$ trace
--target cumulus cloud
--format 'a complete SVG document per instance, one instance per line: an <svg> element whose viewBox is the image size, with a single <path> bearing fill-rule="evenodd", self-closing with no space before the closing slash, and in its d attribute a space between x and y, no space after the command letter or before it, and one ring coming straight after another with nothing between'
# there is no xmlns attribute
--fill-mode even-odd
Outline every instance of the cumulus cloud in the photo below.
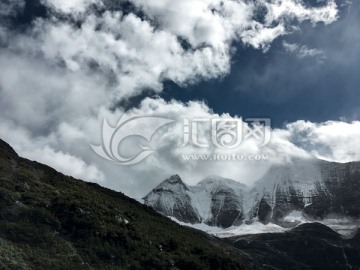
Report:
<svg viewBox="0 0 360 270"><path fill-rule="evenodd" d="M187 183L194 184L207 175L221 175L250 185L262 175L271 165L286 162L294 158L317 158L334 161L343 162L359 160L360 156L356 145L359 145L359 122L348 123L341 121L331 121L320 124L302 121L287 124L284 128L271 130L271 141L261 148L261 142L255 138L245 140L237 147L230 149L221 149L211 143L211 127L208 121L198 126L197 131L201 141L210 141L209 146L204 148L197 146L191 142L182 148L184 138L183 119L239 119L239 117L226 114L215 114L205 103L192 101L185 103L173 100L169 102L159 99L145 98L138 107L126 113L132 116L162 116L175 120L175 122L159 130L150 142L141 141L131 146L140 149L141 144L150 147L156 151L142 162L131 167L116 165L119 171L132 171L132 175L137 175L138 182L133 182L134 191L149 190L167 176L176 172L180 174ZM245 157L243 160L218 160L188 159L183 156L200 156L213 157L217 155L230 157L233 153ZM267 158L264 160L250 160L245 158L256 156ZM100 143L102 137L98 134L98 139L92 143ZM349 141L355 143L349 146ZM248 126L245 122L244 127Z"/></svg>
<svg viewBox="0 0 360 270"><path fill-rule="evenodd" d="M162 81L171 80L179 84L189 84L199 80L219 77L229 73L234 42L241 42L248 45L266 50L274 39L290 32L294 24L308 19L313 23L323 22L327 24L337 20L337 6L333 0L320 7L307 7L299 0L275 1L212 1L190 0L175 2L166 0L156 1L130 1L135 7L135 12L125 13L120 10L98 11L109 5L99 0L89 1L76 0L78 1L43 1L44 4L58 12L50 13L50 18L39 18L25 35L15 35L8 46L13 50L19 50L48 62L62 66L69 72L79 72L86 70L90 73L102 74L104 81L112 84L112 97L119 99L137 94L144 88L162 91ZM256 19L262 13L263 20ZM141 17L137 12L142 12L145 16Z"/></svg>
<svg viewBox="0 0 360 270"><path fill-rule="evenodd" d="M162 99L145 98L139 106L125 113L128 117L157 116L174 120L174 122L158 130L152 138L150 142L137 139L125 142L125 148L119 148L123 153L134 155L141 151L143 146L152 148L154 152L140 163L130 166L125 166L113 163L100 157L90 150L90 144L97 145L102 144L101 123L102 118L108 119L110 125L115 127L124 112L120 110L113 112L103 108L98 118L77 123L73 122L62 123L58 128L45 137L31 136L27 130L19 128L4 121L0 122L1 131L0 136L13 145L18 152L28 158L43 162L73 176L92 181L107 180L102 183L111 188L124 191L129 195L139 199L167 176L177 173L189 184L194 184L208 175L221 175L250 185L259 178L273 164L286 162L292 158L319 158L344 162L359 159L359 151L347 143L351 141L357 144L359 136L359 123L329 122L319 124L301 121L288 124L284 128L271 130L271 142L260 148L261 142L255 138L245 140L237 147L229 150L217 148L212 142L205 148L198 147L191 142L181 148L184 139L183 120L220 118L225 119L239 119L239 117L226 114L216 114L204 102L192 101L185 103L174 100L167 102ZM230 157L233 153L246 158L242 160L217 160L189 159L183 157L194 155L212 157L218 155ZM199 125L197 130L201 141L207 140L211 142L211 126L207 121L204 125ZM265 157L265 160L245 160L251 156Z"/></svg>
<svg viewBox="0 0 360 270"><path fill-rule="evenodd" d="M189 181L194 181L208 174L222 174L245 182L250 181L250 172L260 172L254 164L223 163L187 162L180 158L180 150L173 146L178 144L181 125L172 126L171 132L159 133L154 143L157 147L156 153L135 167L120 167L102 159L90 151L90 143L99 143L101 139L100 123L105 116L113 126L123 113L122 109L115 106L119 100L133 96L146 89L161 92L164 81L171 80L178 84L185 85L226 75L230 70L234 42L266 50L277 37L291 32L294 25L305 20L315 23L331 23L337 19L337 8L334 1L328 1L320 7L306 7L300 0L274 1L235 1L229 0L193 1L129 1L135 7L131 13L111 8L105 11L112 1L52 1L42 0L42 4L48 9L48 15L37 19L20 29L15 25L9 26L7 21L0 29L1 46L0 51L0 124L1 136L14 146L20 155L43 162L71 175L91 181L103 181L109 187L123 191L135 197L144 195L144 190L149 190L167 174L180 173ZM176 101L166 102L160 99L145 99L134 112L140 114L165 114L178 120L182 117L204 117L217 116L204 104L196 101L185 104ZM306 151L291 142L283 131L274 131L274 140L265 151L273 156L277 153L291 153L302 156L307 155ZM14 16L24 8L23 1L1 2L1 19ZM238 149L246 153L256 153L260 150L252 140ZM195 153L197 149L190 147L181 150ZM208 148L204 153L213 153L216 149Z"/></svg>
<svg viewBox="0 0 360 270"><path fill-rule="evenodd" d="M323 22L328 24L336 20L338 11L335 1L330 1L325 5L321 7L313 8L306 7L301 0L286 0L268 1L264 0L252 1L200 1L186 0L175 3L169 0L161 0L156 2L148 0L144 1L134 0L133 2L144 11L147 15L173 34L183 37L194 47L209 45L215 49L219 48L228 47L231 41L241 41L257 48L262 48L266 49L274 39L291 31L292 24L287 21L301 22L305 20L309 20L313 23ZM261 22L253 18L260 14L263 19Z"/></svg>
<svg viewBox="0 0 360 270"><path fill-rule="evenodd" d="M267 9L267 13L265 17L265 20L267 24L277 20L296 19L300 21L309 20L313 23L316 23L321 21L325 24L330 24L336 19L338 14L337 10L337 6L335 1L327 1L327 5L320 8L312 7L305 7L302 0L294 0L288 1L284 0L280 0L270 1L262 0L260 1Z"/></svg>
<svg viewBox="0 0 360 270"><path fill-rule="evenodd" d="M63 172L74 177L84 179L88 181L104 183L105 179L105 176L95 164L91 163L88 164L83 161L82 157L75 156L66 151L66 153L60 150L55 150L51 145L51 140L54 138L48 137L43 138L39 137L35 138L31 136L27 130L16 125L13 122L1 120L0 123L0 134L1 138L11 143L15 150L24 157L47 165L61 172Z"/></svg>
<svg viewBox="0 0 360 270"><path fill-rule="evenodd" d="M57 11L65 13L82 13L86 11L90 6L95 5L99 5L99 6L103 3L99 0L74 0L70 1L56 0L42 0L42 2L48 6L53 8Z"/></svg>
<svg viewBox="0 0 360 270"><path fill-rule="evenodd" d="M316 123L300 120L286 125L286 129L288 133L288 138L295 143L309 152L322 159L339 162L347 162L360 160L360 122L358 121L349 122L339 121L329 121L322 123Z"/></svg>

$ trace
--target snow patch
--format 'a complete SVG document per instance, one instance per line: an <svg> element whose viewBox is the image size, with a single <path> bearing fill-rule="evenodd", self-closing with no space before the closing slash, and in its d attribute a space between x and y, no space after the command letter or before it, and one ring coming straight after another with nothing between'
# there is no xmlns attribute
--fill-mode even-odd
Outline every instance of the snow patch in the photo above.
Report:
<svg viewBox="0 0 360 270"><path fill-rule="evenodd" d="M283 218L284 221L291 222L299 222L303 223L307 221L306 220L301 211L293 211L288 214L288 215Z"/></svg>
<svg viewBox="0 0 360 270"><path fill-rule="evenodd" d="M225 229L218 227L210 226L204 223L193 224L187 223L182 222L173 217L168 216L172 220L183 226L185 226L200 230L212 235L222 238L230 237L235 236L256 234L271 233L280 233L288 231L296 227L301 224L308 223L318 222L323 224L327 226L336 232L347 238L354 236L357 230L360 226L360 220L352 220L344 218L335 219L331 218L322 220L320 221L316 220L306 220L300 211L294 211L285 217L289 222L300 222L296 226L289 228L285 228L273 223L266 224L266 225L258 221L254 221L253 223L249 224L242 224L239 226L233 226L229 228Z"/></svg>
<svg viewBox="0 0 360 270"><path fill-rule="evenodd" d="M223 229L222 231L213 232L212 234L218 237L222 238L234 236L239 235L258 234L267 233L275 233L284 232L288 229L272 223L265 225L257 221L256 221L251 224L243 224L239 226L234 226L227 229Z"/></svg>
<svg viewBox="0 0 360 270"><path fill-rule="evenodd" d="M181 225L189 227L200 230L215 236L222 238L234 236L239 235L256 234L267 233L271 233L284 232L288 229L272 223L265 225L257 221L256 221L251 224L243 224L239 226L233 226L229 228L225 229L218 227L210 226L204 223L195 224L185 223L180 221L173 217L168 216L170 219L176 222Z"/></svg>

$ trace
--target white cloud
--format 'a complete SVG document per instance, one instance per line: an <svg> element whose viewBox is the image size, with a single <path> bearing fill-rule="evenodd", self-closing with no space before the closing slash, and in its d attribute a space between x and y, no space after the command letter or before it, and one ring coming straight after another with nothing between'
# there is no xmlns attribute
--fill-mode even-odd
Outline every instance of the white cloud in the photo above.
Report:
<svg viewBox="0 0 360 270"><path fill-rule="evenodd" d="M322 123L314 123L301 120L296 122L288 124L286 128L289 133L289 139L290 139L305 149L319 158L331 161L342 162L356 161L360 160L360 121L355 121L350 123L342 121L329 121Z"/></svg>
<svg viewBox="0 0 360 270"><path fill-rule="evenodd" d="M43 31L41 48L45 57L50 61L62 59L71 71L87 68L91 61L98 64L98 69L106 74L112 73L116 79L116 94L120 97L129 96L139 92L142 88L151 88L158 91L162 89L162 80L166 78L177 82L181 84L190 81L195 80L199 77L208 78L214 77L227 72L229 68L229 57L227 51L215 51L210 48L202 48L192 52L183 50L176 37L168 32L154 29L148 22L144 21L132 14L124 16L117 12L105 12L102 17L89 16L79 29L67 23L46 24L46 21L36 26ZM103 28L98 27L103 24Z"/></svg>
<svg viewBox="0 0 360 270"><path fill-rule="evenodd" d="M11 145L21 156L47 165L59 171L77 178L86 180L92 182L99 182L104 184L105 178L104 173L100 171L98 167L92 163L88 164L83 161L82 157L78 157L62 151L53 149L51 145L52 137L43 138L39 137L37 138L31 137L27 130L16 126L15 124L9 121L0 120L0 134L1 138L11 143Z"/></svg>
<svg viewBox="0 0 360 270"><path fill-rule="evenodd" d="M284 40L282 44L286 52L293 54L297 57L301 59L308 57L312 57L316 59L321 63L322 62L326 59L326 55L325 54L322 50L309 48L305 45L301 45L294 43L289 43L285 41Z"/></svg>
<svg viewBox="0 0 360 270"><path fill-rule="evenodd" d="M262 3L267 9L266 22L269 26L273 21L288 19L294 19L300 21L310 20L313 23L323 22L325 24L329 24L336 20L338 15L337 5L334 0L327 1L326 5L320 8L316 7L307 7L304 5L302 0L278 0L272 1L262 0L258 2Z"/></svg>
<svg viewBox="0 0 360 270"><path fill-rule="evenodd" d="M56 10L60 12L67 13L80 13L84 12L92 5L96 5L100 6L102 4L101 0L41 0L44 4L55 9Z"/></svg>
<svg viewBox="0 0 360 270"><path fill-rule="evenodd" d="M275 27L271 28L267 28L262 25L258 23L254 22L253 25L253 29L248 30L241 34L243 41L251 45L255 48L261 48L265 50L265 51L269 48L269 44L276 38L279 36L286 34L287 32L284 26L280 24Z"/></svg>
<svg viewBox="0 0 360 270"><path fill-rule="evenodd" d="M26 55L11 53L0 53L0 86L1 84L0 97L1 117L12 120L20 126L29 128L32 132L40 133L50 128L55 128L60 123L69 119L78 119L91 116L94 109L98 110L102 105L106 105L108 99L106 91L106 85L102 85L102 81L93 73L91 77L85 72L76 72L78 73L67 72L62 69L50 64L48 64Z"/></svg>
<svg viewBox="0 0 360 270"><path fill-rule="evenodd" d="M338 12L335 1L330 1L322 7L314 8L306 7L300 0L282 0L272 1L260 0L252 2L250 1L217 1L187 0L175 2L170 0L148 1L133 0L133 2L145 12L149 16L158 23L162 29L166 29L175 35L185 38L194 48L205 44L217 49L227 48L233 40L237 41L239 40L256 48L262 48L266 50L274 39L289 32L288 28L291 28L287 21L291 20L301 22L305 20L309 20L314 24L321 22L328 24L336 20ZM254 15L258 12L264 12L265 21L262 24L254 19Z"/></svg>

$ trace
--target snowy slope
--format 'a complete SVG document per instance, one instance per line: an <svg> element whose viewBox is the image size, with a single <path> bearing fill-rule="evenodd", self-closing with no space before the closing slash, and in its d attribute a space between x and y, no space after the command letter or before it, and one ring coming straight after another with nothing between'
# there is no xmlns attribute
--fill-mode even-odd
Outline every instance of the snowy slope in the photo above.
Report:
<svg viewBox="0 0 360 270"><path fill-rule="evenodd" d="M181 221L194 223L201 222L214 226L227 227L237 223L241 224L243 209L243 202L244 192L247 188L246 186L233 180L224 178L217 176L211 176L204 179L195 186L186 186L178 176L173 176L164 181L144 198L145 204L151 206L158 211L166 215L174 217ZM182 207L186 207L180 216L179 212Z"/></svg>
<svg viewBox="0 0 360 270"><path fill-rule="evenodd" d="M197 223L202 222L196 210L191 203L191 199L189 195L190 192L187 186L186 186L178 175L173 175L164 181L149 193L144 199L145 204L151 206L156 210L164 215L176 217L176 218L185 222L192 223Z"/></svg>
<svg viewBox="0 0 360 270"><path fill-rule="evenodd" d="M191 227L205 232L218 237L223 238L241 235L246 235L268 233L276 233L288 231L297 226L301 224L314 222L314 220L309 220L304 217L301 212L295 211L286 216L286 220L288 220L295 223L296 225L289 227L285 227L272 223L264 224L258 221L253 222L248 224L244 223L238 226L232 226L228 228L222 228L214 226L210 226L204 223L199 223L193 224L182 222L173 217L168 217L181 225ZM322 223L346 238L351 238L355 235L359 228L360 224L360 220L356 220L347 218L339 218L335 219L330 218L317 221L316 222Z"/></svg>
<svg viewBox="0 0 360 270"><path fill-rule="evenodd" d="M174 176L166 180L157 187L145 197L145 203L165 215L173 217L182 222L230 229L234 231L249 231L257 224L257 228L262 228L262 224L274 225L284 227L293 227L301 223L309 221L336 220L355 220L355 224L360 218L360 162L355 162L343 164L323 161L315 159L295 159L290 162L272 166L253 186L249 187L233 180L215 176L210 176L202 180L195 186L188 186L182 182L179 176ZM343 226L335 223L335 227Z"/></svg>
<svg viewBox="0 0 360 270"><path fill-rule="evenodd" d="M359 201L360 197L360 175L359 162L348 163L344 164L327 162L315 159L295 159L290 163L273 166L261 179L259 179L255 184L247 199L248 205L251 207L244 210L248 213L248 218L258 218L262 223L274 222L280 224L284 224L289 223L283 218L293 211L300 211L308 218L317 219L321 220L330 216L348 216L356 219L360 217Z"/></svg>
<svg viewBox="0 0 360 270"><path fill-rule="evenodd" d="M311 203L311 198L317 194L317 189L318 185L324 188L324 183L320 167L320 161L316 160L304 160L296 159L290 163L283 165L276 165L270 168L270 169L255 185L256 191L263 195L267 195L271 207L275 207L277 192L280 192L286 196L286 198L291 198L291 189L293 189L303 204Z"/></svg>
<svg viewBox="0 0 360 270"><path fill-rule="evenodd" d="M294 210L299 210L304 208L312 203L313 198L319 196L320 193L327 190L321 168L323 161L312 159L295 159L288 163L272 166L255 184L247 199L247 207L245 211L250 219L255 216L264 222L268 222L275 219L281 218L288 213Z"/></svg>

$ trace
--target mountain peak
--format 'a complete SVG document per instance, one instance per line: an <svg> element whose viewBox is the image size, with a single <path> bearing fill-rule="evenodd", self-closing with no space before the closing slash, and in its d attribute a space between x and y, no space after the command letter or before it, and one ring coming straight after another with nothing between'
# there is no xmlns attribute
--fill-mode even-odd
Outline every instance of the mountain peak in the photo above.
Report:
<svg viewBox="0 0 360 270"><path fill-rule="evenodd" d="M229 227L234 224L238 224L242 218L242 203L243 193L246 186L236 181L218 176L211 176L207 177L194 186L186 186L178 175L173 175L164 181L149 193L144 199L144 203L167 216L172 216L180 221L190 223L199 223L203 222L214 226Z"/></svg>
<svg viewBox="0 0 360 270"><path fill-rule="evenodd" d="M206 177L199 182L198 182L197 186L217 186L221 185L222 186L226 186L232 188L238 188L245 189L246 187L246 185L244 184L231 179L222 177L217 175L212 175Z"/></svg>
<svg viewBox="0 0 360 270"><path fill-rule="evenodd" d="M2 155L3 156L18 157L18 156L14 149L7 143L1 139L0 140L0 152Z"/></svg>
<svg viewBox="0 0 360 270"><path fill-rule="evenodd" d="M174 174L176 175L173 175L163 181L163 183L165 182L173 184L178 184L176 183L183 184L184 184L182 180L178 174Z"/></svg>
<svg viewBox="0 0 360 270"><path fill-rule="evenodd" d="M182 181L181 177L177 174L173 175L171 175L171 176L167 178L158 185L154 190L155 191L160 191L165 190L169 191L184 190L188 190L188 188L186 184Z"/></svg>
<svg viewBox="0 0 360 270"><path fill-rule="evenodd" d="M221 176L217 175L210 175L202 179L199 183L200 185L200 183L204 183L209 182L207 183L215 182L224 181L222 180L227 180L227 179Z"/></svg>
<svg viewBox="0 0 360 270"><path fill-rule="evenodd" d="M161 213L166 216L172 216L180 220L191 223L197 223L201 222L198 216L196 211L191 203L191 199L189 195L189 189L186 185L182 180L179 175L175 174L166 179L148 194L143 198L146 205L150 205L157 211Z"/></svg>
<svg viewBox="0 0 360 270"><path fill-rule="evenodd" d="M294 212L299 212L306 217L317 219L323 219L333 215L343 216L358 219L360 215L360 207L354 207L359 201L359 191L360 163L338 163L308 158L297 158L287 162L272 165L265 174L250 187L236 181L215 175L209 176L203 179L195 186L186 186L178 175L174 175L166 180L149 194L145 203L160 212L174 217L183 222L202 222L208 225L226 228L256 219L265 224L271 222L288 226L292 225L298 222L293 216ZM181 214L173 214L172 209Z"/></svg>

